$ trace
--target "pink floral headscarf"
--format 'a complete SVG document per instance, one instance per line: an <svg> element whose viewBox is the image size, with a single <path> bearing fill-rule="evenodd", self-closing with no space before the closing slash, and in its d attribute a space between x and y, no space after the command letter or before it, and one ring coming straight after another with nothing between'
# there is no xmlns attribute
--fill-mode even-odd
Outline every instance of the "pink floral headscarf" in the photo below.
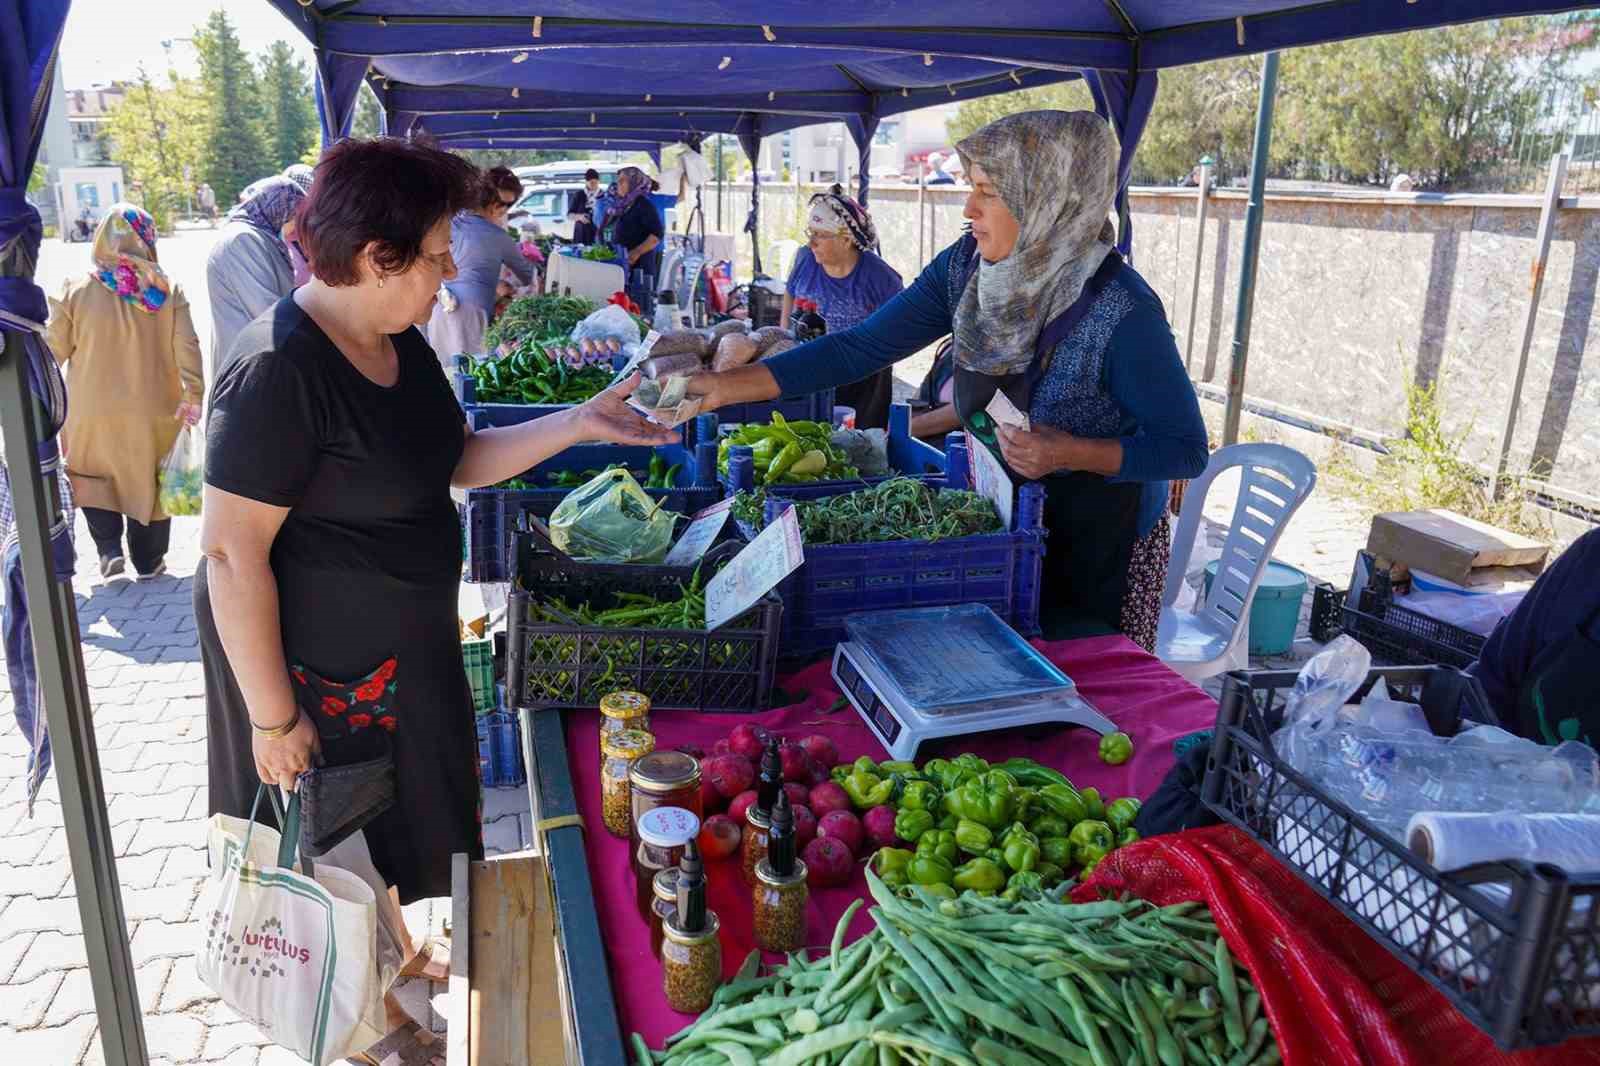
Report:
<svg viewBox="0 0 1600 1066"><path fill-rule="evenodd" d="M156 313L164 305L171 290L171 283L156 262L156 230L151 215L134 205L118 202L109 208L97 227L92 253L96 268L95 277L108 289L124 301L148 313Z"/></svg>

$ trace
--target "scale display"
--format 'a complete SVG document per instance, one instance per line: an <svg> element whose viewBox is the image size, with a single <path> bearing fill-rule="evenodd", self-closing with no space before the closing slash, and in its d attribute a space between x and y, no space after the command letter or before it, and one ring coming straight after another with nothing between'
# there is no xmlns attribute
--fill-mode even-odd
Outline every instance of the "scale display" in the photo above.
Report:
<svg viewBox="0 0 1600 1066"><path fill-rule="evenodd" d="M1103 736L1117 728L1079 695L1073 683L985 607L975 606L891 611L852 616L846 623L853 639L837 646L832 671L844 694L894 759L910 759L925 740L1052 722L1082 725Z"/></svg>

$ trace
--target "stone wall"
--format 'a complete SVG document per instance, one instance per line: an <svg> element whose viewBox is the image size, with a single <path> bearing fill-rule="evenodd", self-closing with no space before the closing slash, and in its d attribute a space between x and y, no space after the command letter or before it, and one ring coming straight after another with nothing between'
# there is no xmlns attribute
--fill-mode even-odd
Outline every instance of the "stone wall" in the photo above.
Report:
<svg viewBox="0 0 1600 1066"><path fill-rule="evenodd" d="M1492 463L1505 415L1525 319L1539 208L1535 197L1356 194L1268 195L1245 391L1248 399L1313 423L1383 439L1403 432L1406 381L1437 382L1448 427L1465 432L1467 458ZM1596 287L1600 271L1600 203L1568 199L1557 216L1513 443L1513 470L1540 470L1561 493L1600 505L1600 358L1584 358L1596 317ZM1245 202L1237 191L1213 196L1205 231L1190 369L1194 379L1225 390L1230 364ZM1195 249L1196 191L1148 189L1131 196L1136 265L1165 303L1181 351L1186 340ZM873 188L870 203L887 259L908 281L960 232L963 190L927 189L920 258L916 188ZM796 208L817 188L784 184L762 187L764 265L773 272L772 242L800 238L804 223ZM724 204L725 230L741 227L750 201L747 186L729 186ZM741 277L749 276L749 241L741 240ZM706 199L708 220L715 222L714 190Z"/></svg>

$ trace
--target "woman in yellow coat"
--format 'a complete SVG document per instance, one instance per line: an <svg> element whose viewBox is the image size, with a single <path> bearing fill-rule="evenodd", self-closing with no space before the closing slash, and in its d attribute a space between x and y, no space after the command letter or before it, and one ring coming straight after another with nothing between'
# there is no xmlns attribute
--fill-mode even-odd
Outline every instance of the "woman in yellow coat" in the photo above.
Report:
<svg viewBox="0 0 1600 1066"><path fill-rule="evenodd" d="M158 502L158 472L182 425L197 423L205 385L201 353L186 297L157 265L155 226L146 211L122 202L109 209L97 227L93 248L94 271L67 282L59 299L52 299L47 339L58 361L66 365L69 403L62 439L74 499L82 508L98 550L101 576L109 577L124 571L124 517L129 555L141 578L164 573L171 523Z"/></svg>

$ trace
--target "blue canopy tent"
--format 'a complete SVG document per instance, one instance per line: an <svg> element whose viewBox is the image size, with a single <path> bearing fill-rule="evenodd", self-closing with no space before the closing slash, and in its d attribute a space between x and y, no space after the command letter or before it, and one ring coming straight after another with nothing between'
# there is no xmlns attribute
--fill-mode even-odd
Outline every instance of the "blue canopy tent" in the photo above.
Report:
<svg viewBox="0 0 1600 1066"><path fill-rule="evenodd" d="M923 0L909 26L905 6L877 0L822 9L812 0L773 0L750 7L750 22L729 22L725 1L661 0L648 19L606 17L581 0L505 0L487 15L481 0L270 0L316 48L318 110L327 142L347 134L362 79L374 73L386 114L623 106L622 95L656 109L749 111L756 118L737 133L747 152L790 111L845 116L863 146L882 117L930 103L1088 71L1097 103L1119 128L1126 171L1161 68L1249 53L1494 17L1576 10L1592 5L1541 0L1462 0L1407 3L1400 0L1067 0L1050 6L1033 0ZM0 0L0 357L0 428L4 435L40 693L49 719L69 850L95 998L104 1062L122 1066L147 1062L83 669L75 602L51 551L51 532L62 525L61 501L55 493L53 429L61 413L38 327L46 312L43 295L31 281L41 234L40 218L22 194L37 151L67 0ZM520 51L555 63L555 54L593 48L634 49L627 72L658 64L670 47L708 47L732 58L692 77L640 91L631 73L616 71L525 93L517 82L466 86L456 74L467 58L436 53L478 50L516 67ZM785 50L835 55L840 78L778 60ZM728 80L727 71L760 73L755 56L773 64L773 79ZM441 60L429 85L428 63ZM919 62L927 73L912 83Z"/></svg>

